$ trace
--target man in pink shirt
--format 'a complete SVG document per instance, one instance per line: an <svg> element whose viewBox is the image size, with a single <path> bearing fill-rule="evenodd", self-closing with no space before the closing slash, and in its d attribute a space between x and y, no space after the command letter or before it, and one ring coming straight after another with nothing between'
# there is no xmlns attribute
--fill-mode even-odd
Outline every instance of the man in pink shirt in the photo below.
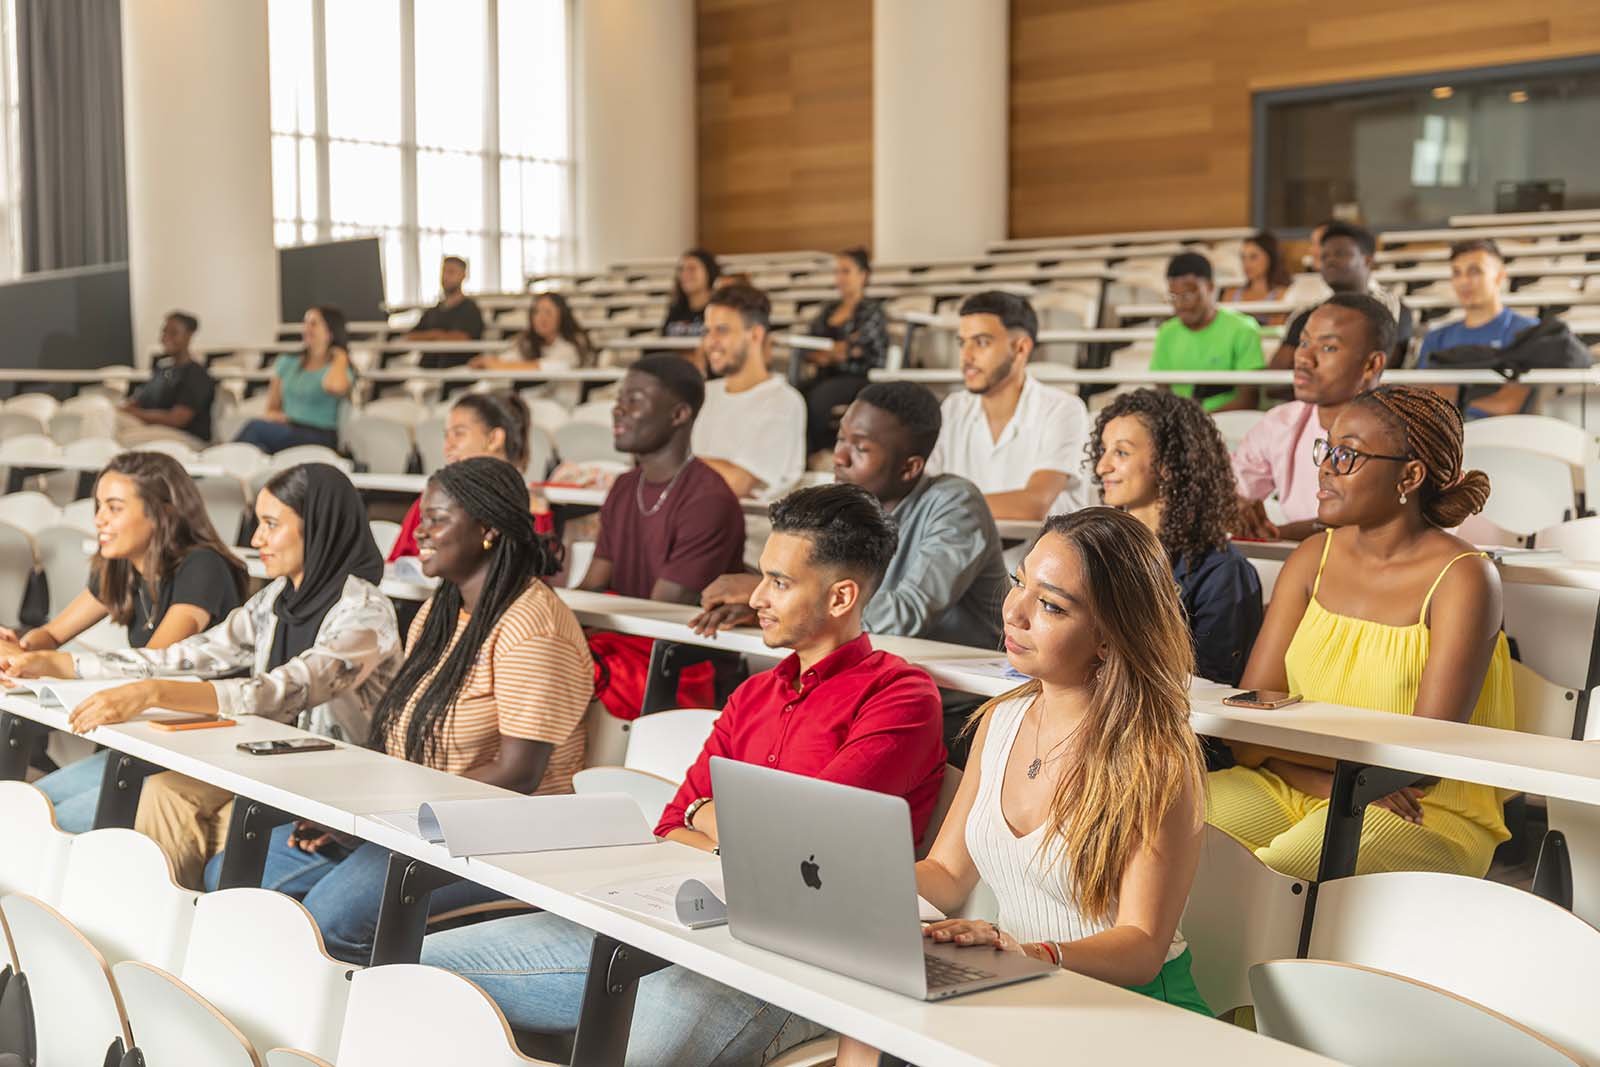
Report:
<svg viewBox="0 0 1600 1067"><path fill-rule="evenodd" d="M1353 398L1377 385L1395 340L1397 326L1394 317L1380 301L1364 293L1337 293L1315 309L1308 318L1293 357L1295 400L1272 409L1239 443L1232 460L1240 501L1237 537L1264 540L1302 540L1314 530L1317 511L1317 468L1311 457L1314 442L1325 435L1341 411ZM1267 497L1275 495L1287 521L1279 527L1268 520L1263 504Z"/></svg>

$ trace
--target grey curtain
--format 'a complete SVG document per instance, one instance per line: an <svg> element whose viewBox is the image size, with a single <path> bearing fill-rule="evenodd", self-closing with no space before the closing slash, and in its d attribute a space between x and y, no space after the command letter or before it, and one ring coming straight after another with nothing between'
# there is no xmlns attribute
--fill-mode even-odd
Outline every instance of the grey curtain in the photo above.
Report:
<svg viewBox="0 0 1600 1067"><path fill-rule="evenodd" d="M127 229L120 10L119 0L16 0L21 180L21 220L24 271L40 271L126 261Z"/></svg>

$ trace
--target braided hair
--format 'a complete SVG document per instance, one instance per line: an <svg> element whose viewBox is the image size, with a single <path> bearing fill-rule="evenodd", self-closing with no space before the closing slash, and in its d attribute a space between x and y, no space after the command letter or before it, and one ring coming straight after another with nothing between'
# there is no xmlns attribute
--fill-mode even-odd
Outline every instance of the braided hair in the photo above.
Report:
<svg viewBox="0 0 1600 1067"><path fill-rule="evenodd" d="M1382 386L1359 395L1354 402L1377 414L1389 427L1402 436L1405 451L1424 464L1427 477L1419 492L1424 519L1439 528L1453 528L1482 509L1490 494L1490 479L1481 471L1464 469L1464 423L1456 406L1430 390L1409 386Z"/></svg>
<svg viewBox="0 0 1600 1067"><path fill-rule="evenodd" d="M440 468L428 480L464 509L473 521L488 527L498 535L490 551L480 600L455 647L450 645L463 606L460 588L444 580L430 599L427 617L398 674L376 708L369 743L381 749L403 716L408 697L418 692L415 709L404 736L404 757L411 762L435 765L440 754L447 720L486 639L507 608L526 590L530 582L553 575L562 563L560 549L533 529L526 483L511 465L494 457L473 457Z"/></svg>

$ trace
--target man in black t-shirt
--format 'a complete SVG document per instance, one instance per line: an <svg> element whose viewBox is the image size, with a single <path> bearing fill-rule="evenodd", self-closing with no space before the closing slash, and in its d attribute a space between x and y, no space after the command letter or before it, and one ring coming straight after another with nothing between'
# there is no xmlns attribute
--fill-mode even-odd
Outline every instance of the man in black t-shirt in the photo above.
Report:
<svg viewBox="0 0 1600 1067"><path fill-rule="evenodd" d="M1413 315L1397 295L1372 279L1372 272L1375 264L1376 240L1371 232L1359 226L1338 221L1331 221L1320 225L1320 270L1323 280L1333 293L1367 293L1382 303L1397 320L1396 348L1390 353L1390 367L1401 366L1413 335ZM1278 348L1268 363L1269 369L1282 370L1292 369L1294 356L1310 314L1321 304L1299 309L1291 318Z"/></svg>
<svg viewBox="0 0 1600 1067"><path fill-rule="evenodd" d="M481 340L484 330L484 321L478 305L461 291L467 274L467 262L458 256L448 256L443 259L441 270L441 299L437 304L424 312L415 329L407 335L408 339L445 341Z"/></svg>
<svg viewBox="0 0 1600 1067"><path fill-rule="evenodd" d="M116 435L121 444L134 446L156 440L177 440L199 451L211 444L211 412L215 386L204 366L189 350L199 322L193 315L175 310L165 318L161 336L162 355L152 370L152 376L119 408Z"/></svg>

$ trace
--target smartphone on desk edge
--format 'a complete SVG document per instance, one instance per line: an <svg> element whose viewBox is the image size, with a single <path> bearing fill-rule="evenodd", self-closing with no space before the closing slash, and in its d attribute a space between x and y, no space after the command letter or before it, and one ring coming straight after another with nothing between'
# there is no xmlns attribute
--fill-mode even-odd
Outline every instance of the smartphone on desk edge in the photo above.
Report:
<svg viewBox="0 0 1600 1067"><path fill-rule="evenodd" d="M252 755L261 756L332 750L337 746L331 741L319 738L300 738L245 742L241 743L236 746L239 751Z"/></svg>
<svg viewBox="0 0 1600 1067"><path fill-rule="evenodd" d="M1249 690L1232 694L1221 701L1225 705L1243 708L1266 710L1273 710L1299 702L1302 698L1297 694L1265 690Z"/></svg>

